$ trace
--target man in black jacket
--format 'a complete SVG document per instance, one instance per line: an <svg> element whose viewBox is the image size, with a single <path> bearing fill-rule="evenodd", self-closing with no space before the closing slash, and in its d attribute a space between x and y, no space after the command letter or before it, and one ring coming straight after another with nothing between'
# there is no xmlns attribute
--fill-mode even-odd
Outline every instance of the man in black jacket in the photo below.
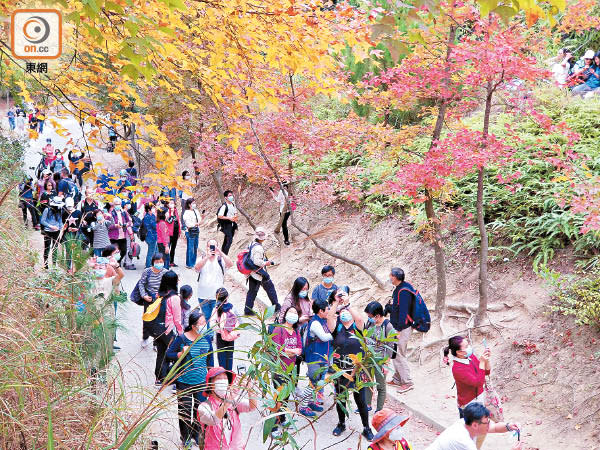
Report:
<svg viewBox="0 0 600 450"><path fill-rule="evenodd" d="M413 388L407 357L407 346L412 330L412 321L410 317L415 294L415 290L410 284L405 281L405 275L403 270L399 268L392 268L390 272L390 281L395 288L393 292L391 302L386 305L385 313L390 315L390 321L398 333L397 353L396 358L392 360L395 371L391 384L398 386L400 394Z"/></svg>

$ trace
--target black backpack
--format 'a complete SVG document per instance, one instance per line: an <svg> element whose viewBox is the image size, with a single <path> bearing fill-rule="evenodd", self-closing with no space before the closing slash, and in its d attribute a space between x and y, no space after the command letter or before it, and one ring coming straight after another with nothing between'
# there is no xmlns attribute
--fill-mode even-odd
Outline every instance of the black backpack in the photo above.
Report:
<svg viewBox="0 0 600 450"><path fill-rule="evenodd" d="M222 206L226 206L224 211L223 216L227 216L228 210L228 206L226 202L225 202L218 208L217 213L217 231L222 230L227 223L229 221L222 219L218 219L219 214L220 213L218 213Z"/></svg>
<svg viewBox="0 0 600 450"><path fill-rule="evenodd" d="M142 242L144 242L146 239L148 230L143 220L142 219L139 229L139 237Z"/></svg>
<svg viewBox="0 0 600 450"><path fill-rule="evenodd" d="M77 205L81 200L81 193L78 187L72 180L66 179L67 184L68 188L67 192L64 196L73 198L75 205Z"/></svg>
<svg viewBox="0 0 600 450"><path fill-rule="evenodd" d="M157 338L164 334L167 328L165 324L166 314L166 307L168 299L177 294L175 291L171 291L164 296L165 297L160 298L160 307L159 311L157 315L153 320L144 322L150 335L155 338Z"/></svg>

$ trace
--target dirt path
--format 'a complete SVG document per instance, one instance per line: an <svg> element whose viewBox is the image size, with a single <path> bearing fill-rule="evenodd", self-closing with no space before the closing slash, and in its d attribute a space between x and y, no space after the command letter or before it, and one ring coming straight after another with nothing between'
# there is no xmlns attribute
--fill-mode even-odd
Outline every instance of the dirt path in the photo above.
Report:
<svg viewBox="0 0 600 450"><path fill-rule="evenodd" d="M122 328L117 333L117 344L120 348L114 362L114 370L119 372L127 402L126 416L134 417L142 411L158 391L154 386L154 367L156 354L151 347L141 349L141 307L130 302L118 309L117 315ZM332 410L318 421L313 423L315 432L310 427L301 432L296 439L300 446L309 449L367 449L367 444L363 438L359 444L359 435L362 429L358 415L353 413L347 421L348 431L336 439L331 433L337 422L337 414ZM172 390L167 388L158 394L163 408L157 419L152 424L137 448L148 448L151 440L158 440L160 449L177 449L179 445L176 399ZM36 165L39 160L39 151L49 136L57 148L64 148L69 138L57 135L48 122L43 136L31 143L25 158L25 169ZM255 450L267 448L262 441L262 427L254 426L261 418L259 412L255 411L241 416L244 435L248 437L247 450ZM415 450L423 448L434 439L436 434L432 428L413 417L405 427L406 433ZM186 239L182 238L179 243L175 260L180 263L180 267L174 269L180 277L180 286L187 283L196 289L196 273L184 267ZM235 309L242 312L246 291L231 277L233 268L227 273L225 286L231 293L230 297ZM244 365L244 354L259 337L249 331L243 331L236 349L234 369ZM122 289L130 293L142 272L147 247L142 242L142 254L140 259L135 261L137 270L127 271L122 283ZM118 156L94 150L92 157L114 173L125 166ZM74 120L61 120L61 124L75 136L81 136L79 124ZM327 387L325 409L333 404L332 387ZM41 249L41 236L35 233L32 240L37 249ZM305 419L297 419L298 427L305 425ZM398 409L397 404L390 403L389 407Z"/></svg>

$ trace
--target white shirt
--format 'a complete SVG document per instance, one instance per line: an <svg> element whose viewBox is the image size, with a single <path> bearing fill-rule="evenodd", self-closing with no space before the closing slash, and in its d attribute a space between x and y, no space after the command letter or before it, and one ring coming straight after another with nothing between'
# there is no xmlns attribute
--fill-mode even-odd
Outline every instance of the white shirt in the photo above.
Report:
<svg viewBox="0 0 600 450"><path fill-rule="evenodd" d="M201 270L199 276L197 295L198 298L203 299L216 300L216 290L224 286L224 275L218 260L218 256L213 259L209 258ZM224 261L221 262L225 265Z"/></svg>
<svg viewBox="0 0 600 450"><path fill-rule="evenodd" d="M437 437L437 439L425 450L477 450L475 438L471 438L469 433L465 426L465 421L462 419L449 427Z"/></svg>
<svg viewBox="0 0 600 450"><path fill-rule="evenodd" d="M198 226L201 218L201 214L196 210L189 209L184 212L183 218L185 225L187 228L196 227Z"/></svg>
<svg viewBox="0 0 600 450"><path fill-rule="evenodd" d="M280 213L284 213L283 212L286 206L286 203L285 194L289 195L286 189L285 193L280 189L277 196L276 197L276 201L278 201L280 206Z"/></svg>
<svg viewBox="0 0 600 450"><path fill-rule="evenodd" d="M250 258L253 263L257 266L261 267L265 264L266 260L264 252L264 249L262 245L255 241L254 240L250 254ZM262 281L262 275L255 273L257 272L252 272L250 276L258 281Z"/></svg>
<svg viewBox="0 0 600 450"><path fill-rule="evenodd" d="M234 204L227 202L226 201L227 205L223 204L220 208L219 208L217 216L222 216L230 218L232 218L237 214L237 210ZM225 216L225 208L227 206L227 213Z"/></svg>
<svg viewBox="0 0 600 450"><path fill-rule="evenodd" d="M564 58L561 62L553 64L552 69L553 77L559 86L565 86L568 77L569 65L568 58Z"/></svg>

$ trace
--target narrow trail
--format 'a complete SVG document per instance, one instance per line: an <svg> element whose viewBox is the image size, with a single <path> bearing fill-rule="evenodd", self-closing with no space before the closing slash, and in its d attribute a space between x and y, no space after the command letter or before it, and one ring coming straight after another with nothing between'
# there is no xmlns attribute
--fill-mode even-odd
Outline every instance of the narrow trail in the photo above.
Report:
<svg viewBox="0 0 600 450"><path fill-rule="evenodd" d="M127 403L126 417L133 418L140 414L157 393L154 383L154 367L156 354L151 347L141 348L142 322L142 307L128 302L118 308L117 315L120 325L116 343L120 348L114 359L113 368L121 380ZM309 426L295 437L302 449L366 449L368 444L363 438L358 442L362 428L358 414L351 413L346 423L348 429L341 437L333 437L332 431L337 422L337 416L334 408L313 424L314 430ZM161 391L158 397L164 406L158 417L151 425L135 448L148 448L151 441L158 440L160 449L180 449L176 399L173 390L168 386ZM255 450L267 448L262 439L262 426L256 424L262 419L258 410L241 416L243 435L248 437L247 450ZM36 166L40 157L39 152L47 137L51 137L55 147L64 148L69 138L57 135L48 122L43 135L34 141L30 141L30 148L25 156L25 170ZM415 450L424 449L436 436L435 430L413 417L404 428L409 441ZM186 242L183 235L178 244L175 261L180 266L172 269L179 275L179 285L190 284L196 291L197 283L197 273L184 267ZM230 291L230 300L237 311L243 311L246 292L231 275L237 269L233 267L226 272L225 287ZM245 367L244 356L259 336L245 329L236 343L234 369ZM146 247L142 242L142 254L135 260L136 270L126 271L120 287L129 294L134 287L144 267ZM95 161L101 161L114 173L124 167L124 162L113 154L108 154L101 150L93 150L92 156ZM75 119L59 121L75 139L81 135L81 129ZM332 386L327 386L324 406L326 410L333 404ZM199 250L203 249L208 239L217 233L205 231L201 233ZM32 233L32 243L41 253L42 239L39 233ZM307 419L296 415L296 423L299 428L307 424ZM349 409L354 410L356 406L351 401ZM307 383L303 379L299 384L303 386ZM283 299L284 293L279 291L279 296ZM388 406L397 409L391 402Z"/></svg>

